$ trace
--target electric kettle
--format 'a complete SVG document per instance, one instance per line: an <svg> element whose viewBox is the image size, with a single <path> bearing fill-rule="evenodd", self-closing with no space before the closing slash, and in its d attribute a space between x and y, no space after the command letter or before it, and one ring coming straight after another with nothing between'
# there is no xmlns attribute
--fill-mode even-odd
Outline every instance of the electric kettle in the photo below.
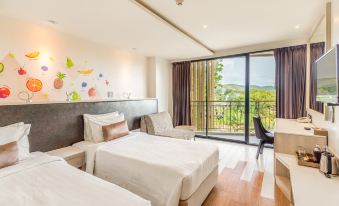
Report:
<svg viewBox="0 0 339 206"><path fill-rule="evenodd" d="M338 175L338 164L337 160L334 155L329 152L326 151L322 152L320 162L320 171L325 174L326 177L330 178L332 174L333 175Z"/></svg>

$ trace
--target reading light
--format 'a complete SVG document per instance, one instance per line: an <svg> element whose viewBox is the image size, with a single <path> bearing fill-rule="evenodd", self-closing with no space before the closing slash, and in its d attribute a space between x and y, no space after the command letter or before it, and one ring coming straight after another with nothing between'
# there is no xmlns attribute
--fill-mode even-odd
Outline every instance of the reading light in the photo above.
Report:
<svg viewBox="0 0 339 206"><path fill-rule="evenodd" d="M204 24L203 27L205 29L209 28L208 27L208 25Z"/></svg>
<svg viewBox="0 0 339 206"><path fill-rule="evenodd" d="M300 25L297 25L293 28L297 29L300 29Z"/></svg>

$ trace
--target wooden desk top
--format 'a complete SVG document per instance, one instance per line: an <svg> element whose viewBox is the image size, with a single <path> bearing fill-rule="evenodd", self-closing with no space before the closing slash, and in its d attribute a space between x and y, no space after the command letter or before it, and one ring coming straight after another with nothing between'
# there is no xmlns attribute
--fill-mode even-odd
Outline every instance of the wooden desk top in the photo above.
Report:
<svg viewBox="0 0 339 206"><path fill-rule="evenodd" d="M67 160L71 159L80 155L80 156L85 154L86 153L82 150L78 148L70 146L62 148L55 150L54 150L47 152L48 155L61 157Z"/></svg>
<svg viewBox="0 0 339 206"><path fill-rule="evenodd" d="M305 127L315 127L313 124L309 123L298 123L296 119L283 119L277 118L276 120L276 124L275 133L280 133L296 135L311 136L317 136L326 138L326 136L324 136L314 135L313 129L309 130L305 130L304 126Z"/></svg>
<svg viewBox="0 0 339 206"><path fill-rule="evenodd" d="M325 206L335 206L339 205L339 177L327 178L317 169L308 167L300 166L297 164L297 160L296 156L287 154L275 153L277 159L282 163L289 169L294 201L294 206L317 206L321 205Z"/></svg>

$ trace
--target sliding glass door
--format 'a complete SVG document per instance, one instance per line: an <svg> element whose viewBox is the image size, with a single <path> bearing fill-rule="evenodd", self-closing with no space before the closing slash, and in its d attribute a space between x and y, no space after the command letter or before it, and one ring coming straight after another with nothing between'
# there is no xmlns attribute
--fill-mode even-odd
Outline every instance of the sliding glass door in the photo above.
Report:
<svg viewBox="0 0 339 206"><path fill-rule="evenodd" d="M250 75L249 108L250 113L249 114L249 144L258 144L259 140L255 136L253 121L253 116L260 116L264 127L268 130L272 130L274 129L276 114L276 101L275 78L275 61L273 51L254 53L250 55Z"/></svg>
<svg viewBox="0 0 339 206"><path fill-rule="evenodd" d="M253 144L258 142L254 135L253 116L257 115L261 116L264 126L268 129L273 129L275 120L275 64L273 52L262 52L208 60L191 62L191 90L190 94L191 106L191 115L192 123L198 130L197 135L202 137Z"/></svg>
<svg viewBox="0 0 339 206"><path fill-rule="evenodd" d="M216 68L213 75L208 78L213 82L213 88L209 89L210 95L212 97L208 103L208 109L209 117L208 121L210 122L208 129L208 136L221 139L245 142L245 100L246 68L246 56L236 56L238 57L233 57L218 59Z"/></svg>
<svg viewBox="0 0 339 206"><path fill-rule="evenodd" d="M193 125L197 127L198 131L198 135L211 138L241 142L245 142L245 133L246 129L245 124L246 117L245 108L246 66L246 56L238 56L205 61L193 62L191 65L191 107L192 121Z"/></svg>

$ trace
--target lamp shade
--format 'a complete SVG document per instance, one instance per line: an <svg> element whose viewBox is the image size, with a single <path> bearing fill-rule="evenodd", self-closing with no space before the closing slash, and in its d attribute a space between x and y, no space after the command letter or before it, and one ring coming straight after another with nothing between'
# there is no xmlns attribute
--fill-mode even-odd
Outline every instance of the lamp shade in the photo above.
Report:
<svg viewBox="0 0 339 206"><path fill-rule="evenodd" d="M26 85L27 89L32 92L37 92L41 91L41 90L43 86L42 82L41 81L41 80L33 78L31 78L27 80Z"/></svg>

